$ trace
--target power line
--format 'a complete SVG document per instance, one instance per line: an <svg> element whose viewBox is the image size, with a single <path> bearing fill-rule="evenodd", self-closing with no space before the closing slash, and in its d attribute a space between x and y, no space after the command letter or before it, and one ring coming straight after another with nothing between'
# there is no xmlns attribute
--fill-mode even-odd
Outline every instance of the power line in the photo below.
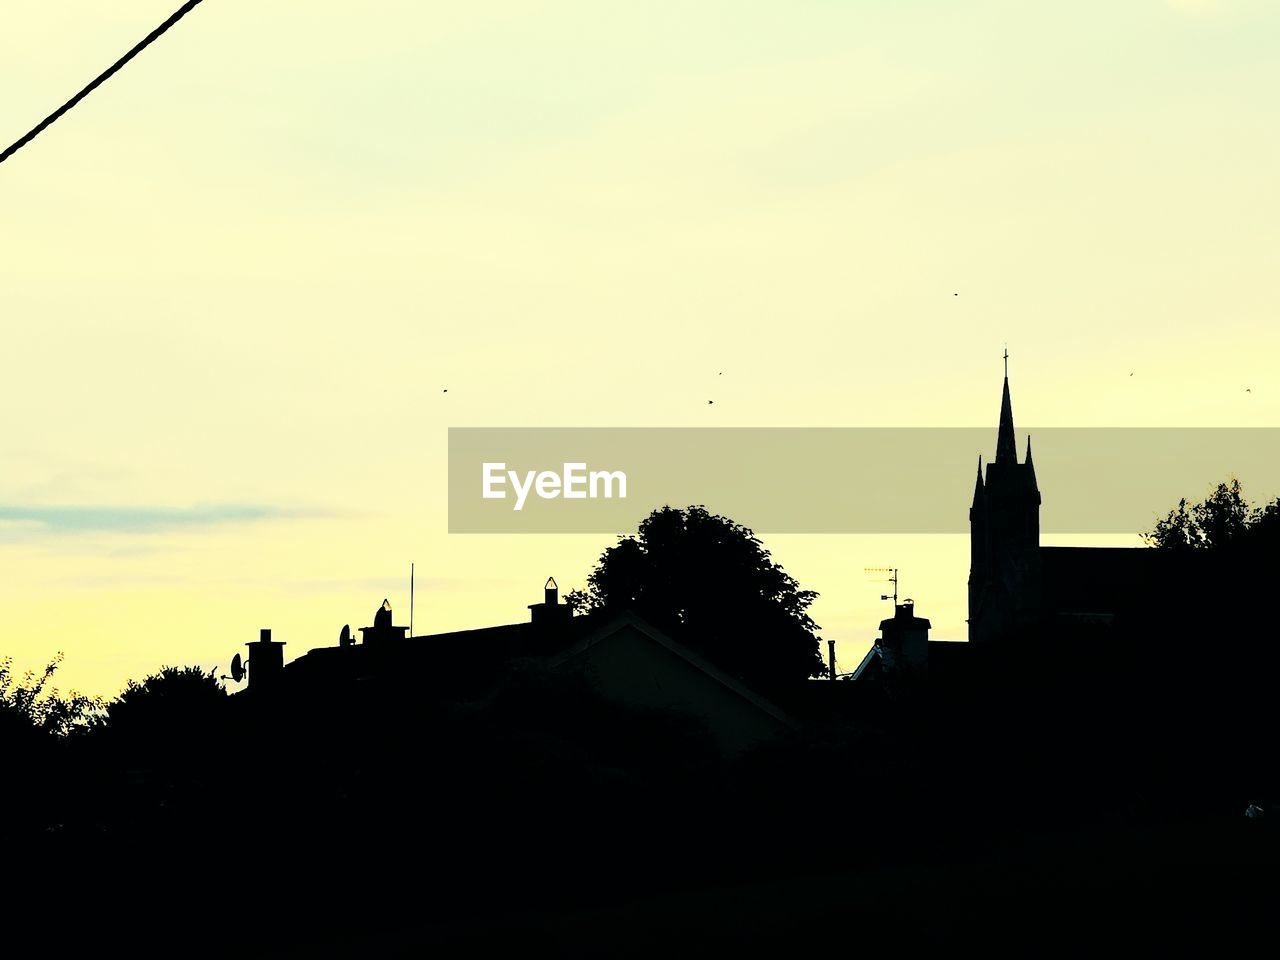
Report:
<svg viewBox="0 0 1280 960"><path fill-rule="evenodd" d="M2 163L31 141L70 110L146 48L204 0L189 0L184 5L112 65L24 136L6 149L0 156L0 163Z"/></svg>

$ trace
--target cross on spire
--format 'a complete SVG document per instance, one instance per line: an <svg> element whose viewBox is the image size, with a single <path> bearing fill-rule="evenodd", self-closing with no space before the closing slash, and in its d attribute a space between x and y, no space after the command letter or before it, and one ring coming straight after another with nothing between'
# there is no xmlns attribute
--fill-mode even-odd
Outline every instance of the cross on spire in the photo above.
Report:
<svg viewBox="0 0 1280 960"><path fill-rule="evenodd" d="M1003 356L1004 364L1004 375L1007 379L1008 373L1008 361L1009 355L1007 349L1007 344L1005 344Z"/></svg>

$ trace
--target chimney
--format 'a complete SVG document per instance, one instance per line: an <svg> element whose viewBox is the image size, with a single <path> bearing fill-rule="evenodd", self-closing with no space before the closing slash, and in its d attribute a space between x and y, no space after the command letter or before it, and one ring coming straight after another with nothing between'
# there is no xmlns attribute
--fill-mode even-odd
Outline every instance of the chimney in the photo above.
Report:
<svg viewBox="0 0 1280 960"><path fill-rule="evenodd" d="M261 628L259 641L246 644L249 650L248 667L249 690L261 689L274 683L284 671L283 650L284 642L276 642L271 639L271 628Z"/></svg>
<svg viewBox="0 0 1280 960"><path fill-rule="evenodd" d="M931 627L930 620L915 616L914 601L908 598L895 606L893 618L883 620L880 624L882 638L880 642L882 649L890 653L907 667L914 669L927 669L928 655L928 634Z"/></svg>
<svg viewBox="0 0 1280 960"><path fill-rule="evenodd" d="M568 605L560 604L558 598L558 586L554 578L550 576L544 585L544 602L529 605L531 616L531 622L535 625L543 626L554 623L559 623L569 620L572 615L572 610Z"/></svg>
<svg viewBox="0 0 1280 960"><path fill-rule="evenodd" d="M389 599L385 599L375 613L372 626L359 628L365 644L376 644L390 641L403 640L409 632L409 627L394 625L392 609Z"/></svg>

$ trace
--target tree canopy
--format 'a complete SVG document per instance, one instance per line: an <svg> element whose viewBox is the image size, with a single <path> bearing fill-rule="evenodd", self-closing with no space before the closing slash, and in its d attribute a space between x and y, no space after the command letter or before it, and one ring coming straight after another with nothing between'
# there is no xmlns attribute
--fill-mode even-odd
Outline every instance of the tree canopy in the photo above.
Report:
<svg viewBox="0 0 1280 960"><path fill-rule="evenodd" d="M215 670L205 671L196 666L179 667L168 666L140 681L130 680L124 691L106 706L107 723L114 725L126 724L132 722L153 722L156 717L168 720L184 718L192 714L200 714L225 700L227 693ZM141 716L143 721L135 721L134 716Z"/></svg>
<svg viewBox="0 0 1280 960"><path fill-rule="evenodd" d="M229 697L215 670L205 671L198 666L178 667L167 666L140 681L132 680L117 698L107 703L103 712L101 727L112 743L121 748L164 757L165 762L198 762L199 749L216 736L223 722Z"/></svg>
<svg viewBox="0 0 1280 960"><path fill-rule="evenodd" d="M20 679L14 674L12 657L0 658L0 726L9 731L17 730L55 736L64 736L83 729L92 722L93 717L102 705L100 700L73 691L65 696L51 686L51 682L62 660L62 653L53 657L41 671L29 671Z"/></svg>
<svg viewBox="0 0 1280 960"><path fill-rule="evenodd" d="M1244 497L1239 479L1231 478L1225 482L1219 483L1204 500L1189 505L1185 497L1143 537L1148 545L1164 550L1205 550L1280 538L1280 498L1261 507L1253 505Z"/></svg>
<svg viewBox="0 0 1280 960"><path fill-rule="evenodd" d="M583 612L632 610L729 673L759 685L805 679L822 671L817 626L806 611L818 594L804 589L775 561L750 529L697 505L682 509L663 506L641 521L636 535L623 537L602 554L585 591L571 593L568 600Z"/></svg>

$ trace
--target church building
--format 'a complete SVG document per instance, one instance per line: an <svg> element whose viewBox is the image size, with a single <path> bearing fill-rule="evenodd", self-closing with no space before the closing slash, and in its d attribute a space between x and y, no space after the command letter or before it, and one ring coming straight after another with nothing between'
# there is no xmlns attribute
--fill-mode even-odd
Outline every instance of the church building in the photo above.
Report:
<svg viewBox="0 0 1280 960"><path fill-rule="evenodd" d="M1039 513L1042 499L1032 458L1031 437L1027 436L1024 460L1018 460L1006 355L1006 363L995 456L984 471L980 458L970 515L971 563L968 584L969 642L984 643L1041 629L1110 624L1129 598L1150 587L1172 558L1161 551L1145 548L1063 547L1041 546Z"/></svg>

